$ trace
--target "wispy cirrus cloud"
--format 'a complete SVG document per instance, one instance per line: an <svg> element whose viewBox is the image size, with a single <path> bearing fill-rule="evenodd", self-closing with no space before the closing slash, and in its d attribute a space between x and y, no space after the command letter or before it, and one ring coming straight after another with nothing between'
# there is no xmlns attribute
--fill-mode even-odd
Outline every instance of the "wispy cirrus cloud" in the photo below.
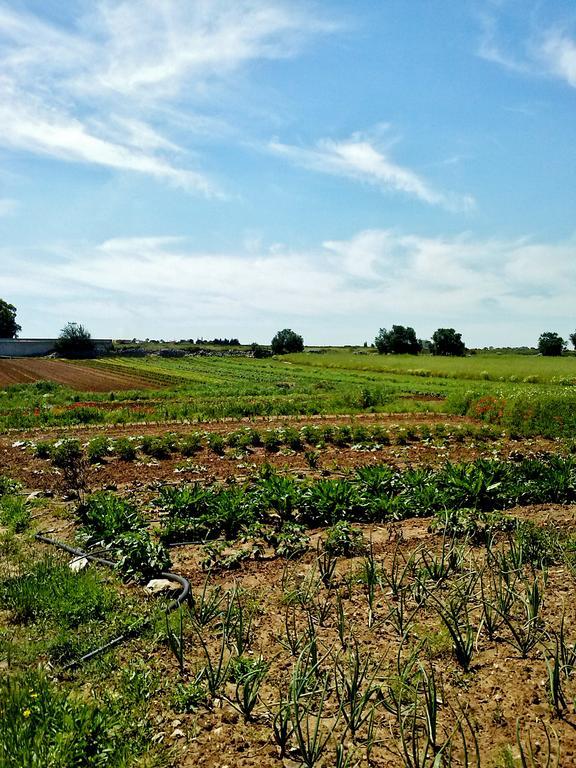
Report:
<svg viewBox="0 0 576 768"><path fill-rule="evenodd" d="M307 39L332 27L314 16L309 7L280 0L199 0L188 4L177 0L120 0L99 0L67 29L22 9L21 3L0 2L0 146L60 159L144 174L208 196L221 194L216 182L198 166L198 158L170 137L171 115L175 124L197 131L213 130L216 123L193 108L195 97L207 104L212 89L253 61L293 56Z"/></svg>
<svg viewBox="0 0 576 768"><path fill-rule="evenodd" d="M441 192L415 171L399 164L391 159L387 150L379 145L368 135L356 133L350 139L339 141L328 139L322 139L313 147L301 147L284 144L277 140L271 141L268 145L269 151L288 160L294 164L313 171L346 178L375 186L384 191L401 193L431 205L435 205L454 210L470 210L475 204L471 195L460 197Z"/></svg>
<svg viewBox="0 0 576 768"><path fill-rule="evenodd" d="M554 16L550 14L542 15L547 6L531 6L521 3L515 13L510 11L507 17L498 15L495 11L491 14L485 14L480 17L482 30L477 52L480 57L497 64L516 73L537 77L547 76L562 80L572 87L576 87L576 31L573 18Z"/></svg>

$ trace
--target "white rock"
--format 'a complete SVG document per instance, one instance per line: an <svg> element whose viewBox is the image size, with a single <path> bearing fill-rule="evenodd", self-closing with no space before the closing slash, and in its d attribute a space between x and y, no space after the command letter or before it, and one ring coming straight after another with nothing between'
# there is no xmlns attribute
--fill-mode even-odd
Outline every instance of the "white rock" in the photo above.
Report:
<svg viewBox="0 0 576 768"><path fill-rule="evenodd" d="M69 567L71 571L75 572L79 572L83 570L88 567L89 563L88 559L84 557L74 557L69 563Z"/></svg>
<svg viewBox="0 0 576 768"><path fill-rule="evenodd" d="M143 590L149 594L156 594L167 591L175 591L180 589L180 585L167 579L159 578L150 580Z"/></svg>

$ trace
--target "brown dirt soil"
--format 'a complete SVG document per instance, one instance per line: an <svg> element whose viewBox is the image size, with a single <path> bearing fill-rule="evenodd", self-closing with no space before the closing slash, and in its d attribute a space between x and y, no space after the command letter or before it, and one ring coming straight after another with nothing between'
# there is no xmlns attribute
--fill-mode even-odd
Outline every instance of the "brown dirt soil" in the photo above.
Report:
<svg viewBox="0 0 576 768"><path fill-rule="evenodd" d="M525 745L530 737L535 751L534 768L546 765L548 732L556 756L556 735L560 744L560 758L549 767L567 768L576 765L576 674L565 681L568 704L562 718L554 714L549 702L547 664L563 615L569 644L576 642L576 576L564 563L549 567L545 581L541 573L526 567L515 587L519 594L536 576L544 591L541 639L524 657L513 647L511 631L502 625L491 639L482 623L480 581L472 584L469 608L475 635L472 664L467 672L455 660L450 637L436 607L463 585L470 571L490 568L484 547L456 542L459 563L448 577L437 582L426 579L426 598L420 606L417 582L432 557L441 557L442 537L430 531L430 519L413 519L389 524L357 526L371 543L378 568L390 575L395 556L403 563L414 561L405 584L409 614L414 617L403 639L394 624L393 612L400 604L384 580L375 592L373 621L370 626L363 556L338 559L331 589L319 583L315 545L325 534L323 530L310 531L310 548L302 559L290 562L266 554L263 560L246 560L235 571L202 571L203 548L195 546L173 548L173 571L189 577L197 601L207 578L208 588L237 589L240 601L253 614L247 658L263 658L271 665L251 720L238 713L235 683L227 683L221 695L192 712L183 712L174 697L177 684L189 685L206 661L199 637L187 615L185 627L185 672L182 678L168 647L139 638L117 650L117 665L138 655L161 675L161 697L154 718L154 740L172 746L177 768L294 768L300 764L293 749L282 760L272 737L274 716L282 689L284 696L296 660L286 647L286 617L293 619L301 637L312 625L318 641L322 669L332 675L321 729L337 728L319 768L334 768L337 739L359 760L349 765L396 768L407 765L399 756L401 745L398 717L388 709L392 695L399 692L398 664L414 653L415 667L435 676L439 697L438 730L440 743L461 724L470 750L476 737L483 768L509 768L514 764L502 756L506 747L518 759L517 728ZM115 486L146 504L158 483L247 477L265 461L296 475L311 472L302 453L271 454L258 447L247 455L219 457L205 448L189 461L178 455L162 461L123 462L113 458L88 469L88 482L92 489ZM443 442L416 442L365 452L328 446L320 450L320 466L314 473L337 475L356 465L384 461L399 467L475 459L479 456L506 456L558 450L557 442L539 439L515 441L503 438L488 442L448 438ZM0 436L0 473L23 480L28 490L52 490L59 478L48 461L36 459L22 440L75 436L85 442L95 435L123 436L204 430L231 431L255 422L243 421L197 425L132 425L115 428L83 428ZM338 716L334 686L335 658L343 666L356 642L363 660L369 658L374 714L374 740L369 762L366 758L367 723L361 725L355 744ZM540 505L510 509L509 514L576 534L576 505ZM38 527L57 527L59 538L72 538L65 507L55 499L47 501L35 521ZM464 421L438 416L370 417L370 421L391 426L444 421L453 426ZM200 633L213 661L218 656L221 638L216 626L209 626ZM337 600L343 604L347 650L343 650L337 627ZM506 538L502 534L495 549L506 548ZM407 718L411 701L408 696L402 715ZM349 418L333 417L333 423L350 423ZM287 420L271 420L265 425L278 426ZM461 756L461 739L456 739L456 753Z"/></svg>
<svg viewBox="0 0 576 768"><path fill-rule="evenodd" d="M39 381L49 381L68 386L77 391L94 392L107 392L117 390L128 390L145 388L158 388L158 383L154 383L143 377L98 369L93 367L59 360L20 358L0 359L0 387Z"/></svg>
<svg viewBox="0 0 576 768"><path fill-rule="evenodd" d="M186 458L176 451L169 458L158 460L139 453L136 461L130 462L111 457L99 464L87 467L87 484L93 491L112 486L120 488L143 487L160 482L169 483L222 481L232 477L239 480L254 473L265 463L283 471L303 475L339 475L351 468L368 464L386 463L399 468L415 465L439 465L449 461L473 460L481 456L506 458L512 453L533 453L558 450L558 441L537 438L514 440L504 437L496 441L486 441L469 438L462 440L447 436L444 440L424 441L419 440L364 450L338 447L330 444L318 450L318 468L311 471L304 451L297 452L284 448L274 454L258 446L240 454L228 447L223 457L205 447L192 457ZM326 425L378 424L391 430L424 424L445 424L448 429L471 422L465 419L435 414L417 415L390 415L353 417L289 418L237 420L189 425L175 424L164 425L144 424L37 429L0 436L0 472L19 480L32 489L53 490L59 475L47 460L35 458L28 441L56 440L65 437L79 439L84 445L93 438L106 434L109 438L172 435L180 437L194 431L218 432L224 435L247 426L260 429L275 428L292 424L299 427L306 423Z"/></svg>

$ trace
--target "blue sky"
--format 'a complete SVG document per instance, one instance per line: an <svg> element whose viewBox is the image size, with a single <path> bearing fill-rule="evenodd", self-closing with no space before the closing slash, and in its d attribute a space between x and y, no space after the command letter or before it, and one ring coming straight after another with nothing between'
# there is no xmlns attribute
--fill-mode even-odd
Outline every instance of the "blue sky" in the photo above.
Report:
<svg viewBox="0 0 576 768"><path fill-rule="evenodd" d="M310 343L361 343L395 323L413 326L423 339L445 325L457 328L470 346L535 344L541 331L554 330L566 336L576 328L576 4L567 0L136 0L0 0L0 297L16 305L23 336L52 336L68 321L82 322L95 336L174 338L225 336L267 342L278 328L293 327Z"/></svg>

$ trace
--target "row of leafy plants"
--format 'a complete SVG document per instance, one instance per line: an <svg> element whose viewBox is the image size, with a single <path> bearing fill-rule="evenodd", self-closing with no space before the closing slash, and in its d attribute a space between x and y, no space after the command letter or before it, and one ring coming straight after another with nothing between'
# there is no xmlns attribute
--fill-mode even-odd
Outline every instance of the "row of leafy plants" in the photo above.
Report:
<svg viewBox="0 0 576 768"><path fill-rule="evenodd" d="M86 457L90 463L100 463L111 456L126 461L135 460L139 455L161 460L179 454L185 457L193 456L205 448L221 455L229 451L241 453L261 447L272 454L283 449L299 452L331 445L338 447L370 450L389 445L403 445L420 442L438 444L449 442L477 441L482 442L497 440L502 434L496 429L488 425L465 424L454 427L439 422L434 424L420 424L392 427L372 424L290 426L263 430L252 427L222 433L215 431L196 431L180 436L174 435L110 438L106 436L97 436L84 445ZM57 461L60 453L70 449L71 444L81 445L79 440L66 439L49 441L30 441L29 446L36 457L46 459L51 458Z"/></svg>
<svg viewBox="0 0 576 768"><path fill-rule="evenodd" d="M378 522L430 515L448 510L474 509L483 512L507 509L513 506L540 503L570 503L576 501L576 458L548 455L540 458L525 458L516 462L491 459L479 459L473 462L459 464L447 463L439 468L416 468L398 470L386 465L369 465L358 468L348 477L306 480L278 474L268 468L244 485L195 485L163 486L155 503L161 514L161 536L168 541L222 538L230 539L247 530L273 519L280 528L287 523L315 527L331 525L341 520L356 522Z"/></svg>

